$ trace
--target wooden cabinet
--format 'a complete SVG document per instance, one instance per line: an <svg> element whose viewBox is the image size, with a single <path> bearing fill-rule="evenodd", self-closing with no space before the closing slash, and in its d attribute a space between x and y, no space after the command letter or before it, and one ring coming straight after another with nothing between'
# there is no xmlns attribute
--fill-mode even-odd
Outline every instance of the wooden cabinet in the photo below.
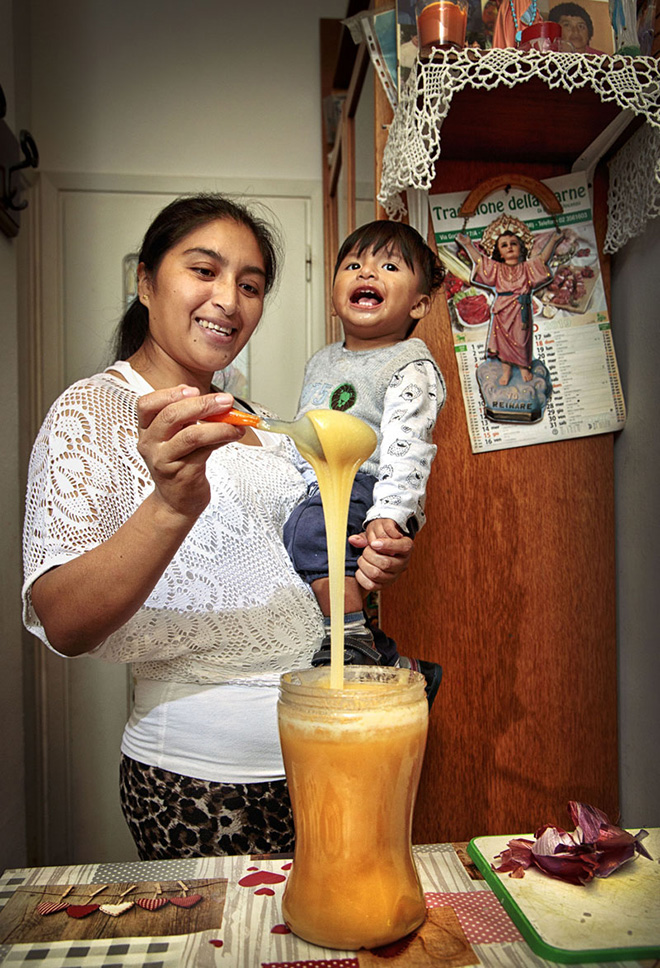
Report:
<svg viewBox="0 0 660 968"><path fill-rule="evenodd" d="M446 303L442 294L417 331L431 348L445 376L449 398L436 427L437 454L428 490L426 527L418 535L409 571L381 596L381 623L403 653L442 663L445 676L430 717L430 732L413 833L415 843L458 841L482 834L526 833L546 822L568 825L567 801L584 800L618 817L618 786L613 437L612 433L473 456L471 452ZM541 179L567 173L575 160L619 113L618 106L603 103L589 89L569 94L532 81L518 89L466 90L455 96L442 130L442 154L436 166L434 189L440 192L467 190L489 177L511 170ZM607 168L602 162L594 173L594 219L601 252L606 225ZM376 80L375 113L377 186L391 108ZM601 254L606 291L609 300L609 264Z"/></svg>
<svg viewBox="0 0 660 968"><path fill-rule="evenodd" d="M618 797L613 457L612 434L479 455L471 454L446 305L440 300L419 334L428 342L446 377L448 401L436 428L437 455L429 487L427 505L428 524L418 536L410 569L396 585L381 596L381 624L406 652L442 663L445 677L431 715L429 741L414 830L415 842L437 842L476 835L530 831L545 821L566 824L568 799L585 800L616 816ZM453 187L465 187L460 172ZM559 172L536 170L537 177Z"/></svg>
<svg viewBox="0 0 660 968"><path fill-rule="evenodd" d="M529 831L546 822L568 824L567 801L584 800L617 817L618 785L613 436L609 434L476 455L471 452L446 303L441 297L419 330L443 368L449 399L436 427L437 454L428 491L428 525L418 536L410 570L381 600L382 624L406 652L442 663L445 678L432 712L426 762L416 813L414 841L429 842ZM486 178L511 170L541 179L562 174L619 111L585 90L579 98L532 84L521 90L464 91L455 98L442 131L442 155L436 166L435 191L468 190ZM606 225L606 171L603 164L594 176L594 217L601 254ZM571 136L554 145L551 132L569 130ZM605 286L609 300L609 261L602 257Z"/></svg>

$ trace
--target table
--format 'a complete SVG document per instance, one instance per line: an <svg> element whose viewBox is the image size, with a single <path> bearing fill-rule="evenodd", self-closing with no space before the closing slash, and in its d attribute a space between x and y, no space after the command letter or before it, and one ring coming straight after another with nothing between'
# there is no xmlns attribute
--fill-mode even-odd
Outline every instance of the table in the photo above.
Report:
<svg viewBox="0 0 660 968"><path fill-rule="evenodd" d="M0 963L7 968L37 966L45 962L52 968L83 968L137 966L148 968L223 968L383 968L423 968L426 964L451 968L478 964L490 968L535 968L551 964L533 953L465 852L464 845L439 844L414 846L414 855L427 901L427 922L400 950L343 952L316 947L295 937L282 922L281 899L291 861L285 857L232 856L212 858L6 870L0 879ZM64 911L38 915L37 904L48 899L56 901L68 885L74 887L66 899L81 905L98 886L104 888L91 903L118 903L120 894L135 885L123 899L155 897L158 887L167 897L201 895L201 899L190 908L167 905L153 912L136 906L117 918L97 910L82 920L71 919ZM609 968L631 968L640 962L608 962ZM138 929L141 935L123 936Z"/></svg>

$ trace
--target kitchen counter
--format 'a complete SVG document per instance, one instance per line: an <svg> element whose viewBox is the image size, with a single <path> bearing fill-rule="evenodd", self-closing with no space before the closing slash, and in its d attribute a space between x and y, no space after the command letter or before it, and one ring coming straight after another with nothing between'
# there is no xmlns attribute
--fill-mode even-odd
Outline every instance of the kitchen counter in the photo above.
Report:
<svg viewBox="0 0 660 968"><path fill-rule="evenodd" d="M416 933L389 948L372 951L342 952L316 947L292 935L282 922L281 899L291 861L284 857L227 856L214 858L6 870L0 879L0 963L10 968L37 966L45 962L59 968L95 968L99 966L143 966L147 968L223 968L372 968L387 965L393 968L422 968L426 965L453 967L478 964L490 968L535 968L552 963L534 954L468 855L464 845L438 844L414 846L414 854L427 904L427 921ZM84 918L71 917L64 908L47 914L45 905L67 904L80 908L88 903L93 908ZM117 905L133 900L146 902L115 916ZM608 961L610 968L631 968L648 962Z"/></svg>

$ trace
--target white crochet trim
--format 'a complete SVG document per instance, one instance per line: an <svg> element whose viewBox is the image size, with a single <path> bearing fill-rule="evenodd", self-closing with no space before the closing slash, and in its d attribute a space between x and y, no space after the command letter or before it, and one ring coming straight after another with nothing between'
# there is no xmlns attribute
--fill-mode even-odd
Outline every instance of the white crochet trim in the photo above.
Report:
<svg viewBox="0 0 660 968"><path fill-rule="evenodd" d="M637 180L634 188L619 177L617 204L611 207L607 247L613 252L614 239L625 234L616 220L642 226L653 213L646 207L657 189L656 180L660 180L660 70L654 58L529 51L521 52L512 48L496 48L489 50L435 51L433 62L416 61L400 97L385 146L379 200L390 218L400 218L407 213L401 193L409 188L428 191L433 181L435 165L441 153L441 126L449 111L454 94L466 87L493 89L503 84L511 88L536 76L551 88L564 88L569 93L586 86L591 86L603 102L614 101L621 107L644 117L651 128L645 153L646 169L637 165ZM647 184L640 192L639 185L644 176Z"/></svg>
<svg viewBox="0 0 660 968"><path fill-rule="evenodd" d="M660 216L660 169L656 166L660 155L660 130L644 124L635 134L617 153L609 164L608 227L604 245L605 252L614 253L630 240L644 231L648 219Z"/></svg>

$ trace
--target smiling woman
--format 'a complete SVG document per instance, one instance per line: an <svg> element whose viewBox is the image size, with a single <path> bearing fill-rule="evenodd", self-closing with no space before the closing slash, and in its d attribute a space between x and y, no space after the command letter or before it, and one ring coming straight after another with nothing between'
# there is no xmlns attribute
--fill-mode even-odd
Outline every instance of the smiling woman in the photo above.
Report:
<svg viewBox="0 0 660 968"><path fill-rule="evenodd" d="M248 227L226 219L217 219L195 230L166 253L156 272L149 272L142 261L138 267L138 296L140 303L149 309L150 324L147 337L137 353L129 358L131 365L157 388L184 382L198 387L201 393L209 392L211 384L209 375L226 368L244 347L253 333L262 315L266 281L266 268L257 240Z"/></svg>
<svg viewBox="0 0 660 968"><path fill-rule="evenodd" d="M104 372L76 382L52 405L35 443L29 473L25 535L24 622L54 652L71 657L87 654L112 662L133 663L134 707L122 739L122 806L142 859L291 849L293 832L277 731L276 700L280 673L308 661L322 629L321 615L307 584L295 573L282 542L283 521L307 492L300 457L287 437L205 419L237 406L267 414L212 388L213 373L228 366L253 334L277 271L277 245L271 228L242 206L220 195L180 198L162 211L149 228L140 252L138 294L120 324L115 362ZM387 544L377 552L366 546L361 557L376 588L387 583L407 564L406 559L390 559Z"/></svg>
<svg viewBox="0 0 660 968"><path fill-rule="evenodd" d="M218 333L218 338L205 344L210 354L218 353L217 365L209 371L210 361L202 355L189 361L201 392L209 392L208 373L226 368L247 343L262 315L264 298L272 289L276 278L279 244L272 229L241 206L223 196L195 196L166 207L147 231L138 259L138 294L121 323L116 350L118 358L131 360L137 372L154 374L158 386L171 386L188 378L185 359L178 359L185 341L184 329L189 341L206 329L208 333ZM177 343L174 352L168 352L167 340Z"/></svg>

